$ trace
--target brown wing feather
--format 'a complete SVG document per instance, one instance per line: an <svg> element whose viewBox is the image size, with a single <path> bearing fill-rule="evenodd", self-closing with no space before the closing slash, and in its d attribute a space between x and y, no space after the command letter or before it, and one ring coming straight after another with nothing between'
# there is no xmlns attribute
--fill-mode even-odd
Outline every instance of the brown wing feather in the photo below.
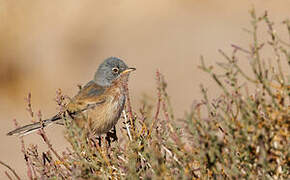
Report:
<svg viewBox="0 0 290 180"><path fill-rule="evenodd" d="M89 105L93 105L94 104L96 105L104 103L106 99L104 95L103 94L106 89L106 88L99 85L92 81L89 82L89 83L82 88L79 92L72 100L67 106L68 111L72 112L81 111L85 110L86 107L87 109Z"/></svg>

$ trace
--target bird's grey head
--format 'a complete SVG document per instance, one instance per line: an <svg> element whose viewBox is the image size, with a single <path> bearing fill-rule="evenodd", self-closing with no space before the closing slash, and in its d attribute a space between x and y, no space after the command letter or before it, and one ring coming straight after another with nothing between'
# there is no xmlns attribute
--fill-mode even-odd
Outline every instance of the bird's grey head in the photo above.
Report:
<svg viewBox="0 0 290 180"><path fill-rule="evenodd" d="M118 79L120 76L121 75L131 71L135 70L135 68L128 68L128 66L120 59L115 57L112 57L105 59L103 63L101 64L100 65L96 73L95 72L94 80L98 85L105 86L110 86L114 80Z"/></svg>

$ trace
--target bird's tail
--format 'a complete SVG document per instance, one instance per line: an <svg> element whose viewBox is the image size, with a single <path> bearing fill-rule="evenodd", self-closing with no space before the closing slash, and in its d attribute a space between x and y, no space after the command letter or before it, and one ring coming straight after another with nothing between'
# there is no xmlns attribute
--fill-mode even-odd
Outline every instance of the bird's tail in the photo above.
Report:
<svg viewBox="0 0 290 180"><path fill-rule="evenodd" d="M10 133L7 133L8 136L15 135L20 136L24 136L33 132L40 129L48 126L49 125L50 125L55 122L61 119L60 117L54 116L53 118L44 120L42 122L38 122L26 125L18 128L14 130L9 132Z"/></svg>

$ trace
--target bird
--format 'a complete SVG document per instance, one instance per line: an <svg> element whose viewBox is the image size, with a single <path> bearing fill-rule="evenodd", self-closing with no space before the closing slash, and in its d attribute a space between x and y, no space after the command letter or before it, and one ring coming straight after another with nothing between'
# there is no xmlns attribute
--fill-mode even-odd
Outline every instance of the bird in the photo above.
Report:
<svg viewBox="0 0 290 180"><path fill-rule="evenodd" d="M129 75L131 72L136 70L136 68L128 67L123 60L116 57L109 57L102 62L95 73L94 78L81 88L79 92L72 98L70 100L64 108L68 115L71 117L78 127L83 128L89 128L89 132L91 132L97 136L107 133L115 126L119 119L124 108L126 99L126 91L124 84L128 82ZM53 124L64 124L62 113L57 113L56 115L48 119L23 126L11 131L6 134L9 136L14 135L23 136Z"/></svg>

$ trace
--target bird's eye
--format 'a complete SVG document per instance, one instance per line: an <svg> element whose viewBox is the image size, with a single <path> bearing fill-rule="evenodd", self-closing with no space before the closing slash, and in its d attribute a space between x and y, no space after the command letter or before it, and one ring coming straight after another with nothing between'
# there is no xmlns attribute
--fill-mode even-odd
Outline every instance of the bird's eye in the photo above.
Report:
<svg viewBox="0 0 290 180"><path fill-rule="evenodd" d="M112 70L113 73L117 74L119 71L120 70L116 67L115 66Z"/></svg>

